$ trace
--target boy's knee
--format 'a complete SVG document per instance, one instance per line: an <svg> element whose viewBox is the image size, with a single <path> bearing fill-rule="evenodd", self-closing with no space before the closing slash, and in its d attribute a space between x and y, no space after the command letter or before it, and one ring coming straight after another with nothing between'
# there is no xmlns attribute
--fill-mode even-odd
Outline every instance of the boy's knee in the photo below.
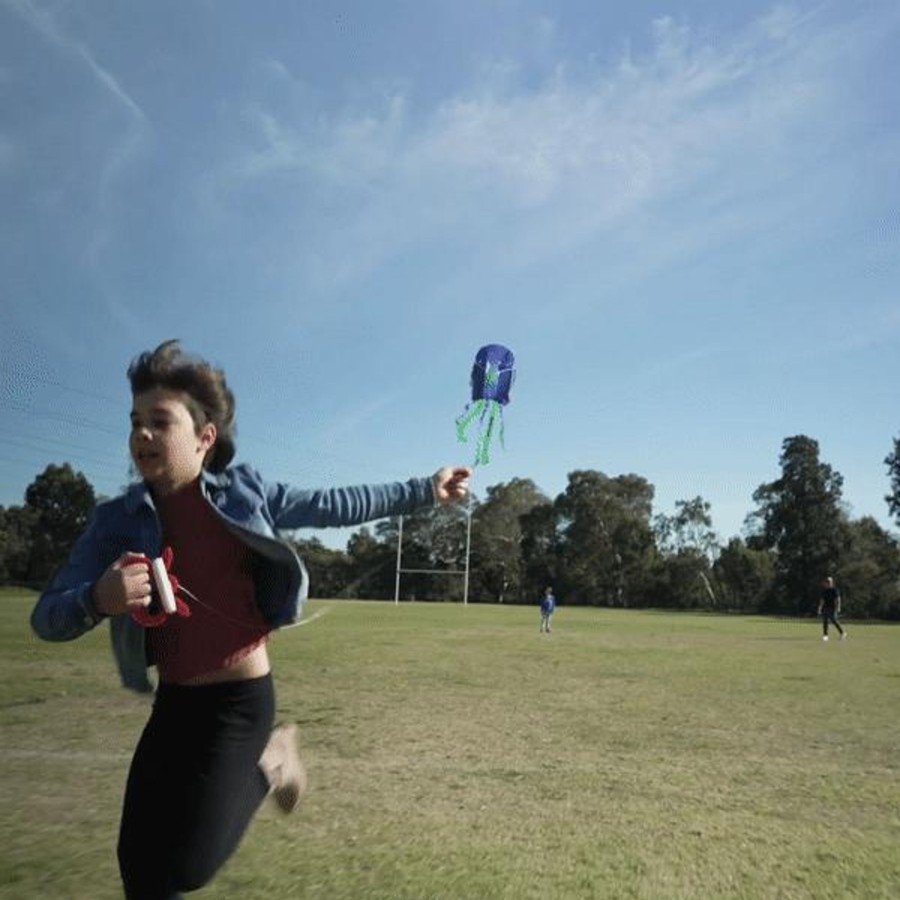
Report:
<svg viewBox="0 0 900 900"><path fill-rule="evenodd" d="M198 853L190 854L178 851L160 852L159 848L148 847L143 850L138 858L124 850L120 845L118 852L119 866L127 900L156 900L160 898L173 896L180 892L191 892L206 886L218 871L219 864Z"/></svg>
<svg viewBox="0 0 900 900"><path fill-rule="evenodd" d="M177 890L187 892L198 890L204 887L213 879L221 864L220 859L213 859L207 854L198 853L188 854L176 854L170 861L173 885L174 884Z"/></svg>

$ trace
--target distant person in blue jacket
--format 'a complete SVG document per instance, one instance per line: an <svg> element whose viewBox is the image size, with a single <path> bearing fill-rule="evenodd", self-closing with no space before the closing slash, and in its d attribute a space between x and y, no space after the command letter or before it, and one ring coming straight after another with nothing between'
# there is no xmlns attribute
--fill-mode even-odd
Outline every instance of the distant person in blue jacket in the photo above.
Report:
<svg viewBox="0 0 900 900"><path fill-rule="evenodd" d="M556 601L551 587L547 587L544 596L541 600L540 605L541 616L540 633L550 633L551 629L551 621L556 605Z"/></svg>

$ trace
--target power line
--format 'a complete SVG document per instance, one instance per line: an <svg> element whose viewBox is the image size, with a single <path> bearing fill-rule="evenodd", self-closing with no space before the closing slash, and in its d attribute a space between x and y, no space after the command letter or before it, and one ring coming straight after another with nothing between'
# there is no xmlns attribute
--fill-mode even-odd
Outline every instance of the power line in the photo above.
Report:
<svg viewBox="0 0 900 900"><path fill-rule="evenodd" d="M0 461L16 465L20 465L33 466L35 460L25 460L17 458L13 458L6 456L0 455Z"/></svg>
<svg viewBox="0 0 900 900"><path fill-rule="evenodd" d="M18 436L0 436L0 443L5 443L17 448L49 453L58 452L47 444L55 444L66 451L78 453L79 458L86 459L95 464L110 468L115 467L120 468L123 462L128 462L124 457L117 457L110 456L104 457L85 455L94 453L97 449L74 444L63 440L50 437L44 437L37 435L25 435L26 438L32 438L32 441L23 440Z"/></svg>
<svg viewBox="0 0 900 900"><path fill-rule="evenodd" d="M51 411L26 406L16 402L0 398L0 404L16 411L33 417L44 418L62 422L80 428L88 428L122 438L122 432L110 428L104 425L91 420L73 416L67 416Z"/></svg>
<svg viewBox="0 0 900 900"><path fill-rule="evenodd" d="M122 399L113 397L109 395L67 385L55 380L43 377L29 372L26 376L20 371L4 364L0 364L0 372L5 372L14 375L22 376L22 381L34 382L57 388L64 391L100 400L118 405L121 405Z"/></svg>

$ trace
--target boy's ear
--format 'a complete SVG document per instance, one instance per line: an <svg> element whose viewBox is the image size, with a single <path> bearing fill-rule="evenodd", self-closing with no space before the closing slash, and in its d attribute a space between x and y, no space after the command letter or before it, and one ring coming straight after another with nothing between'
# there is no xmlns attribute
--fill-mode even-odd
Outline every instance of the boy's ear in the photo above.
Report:
<svg viewBox="0 0 900 900"><path fill-rule="evenodd" d="M217 436L217 430L215 424L211 422L207 422L203 427L199 435L200 444L203 451L208 451L215 443Z"/></svg>

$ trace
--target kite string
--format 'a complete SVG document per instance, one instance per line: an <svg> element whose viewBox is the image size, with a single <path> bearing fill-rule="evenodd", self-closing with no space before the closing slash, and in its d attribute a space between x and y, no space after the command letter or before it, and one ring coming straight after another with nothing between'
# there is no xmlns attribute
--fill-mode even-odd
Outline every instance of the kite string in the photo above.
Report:
<svg viewBox="0 0 900 900"><path fill-rule="evenodd" d="M179 592L184 594L197 604L203 607L215 615L232 624L237 625L247 630L258 632L260 627L254 626L228 615L211 605L201 600L179 582Z"/></svg>

